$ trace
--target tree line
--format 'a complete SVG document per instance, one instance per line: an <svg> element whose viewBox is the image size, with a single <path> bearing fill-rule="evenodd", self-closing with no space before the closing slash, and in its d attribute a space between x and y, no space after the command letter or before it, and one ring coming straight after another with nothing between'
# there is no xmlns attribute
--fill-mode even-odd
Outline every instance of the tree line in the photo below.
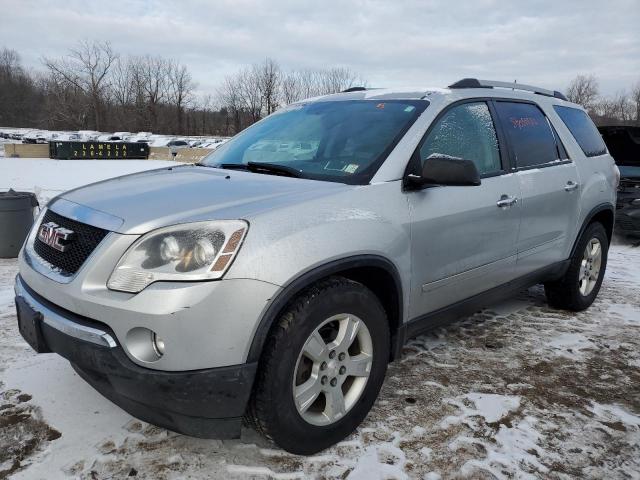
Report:
<svg viewBox="0 0 640 480"><path fill-rule="evenodd" d="M175 60L157 56L123 56L114 51L109 42L81 41L64 56L58 58L42 57L42 70L31 72L22 66L18 52L7 48L0 49L0 126L28 127L57 130L140 131L181 135L232 135L286 104L308 97L338 92L355 85L364 85L365 81L348 68L337 67L324 69L284 71L274 59L267 59L224 78L216 93L200 97L195 94L197 86L186 66Z"/></svg>
<svg viewBox="0 0 640 480"><path fill-rule="evenodd" d="M248 66L224 78L214 94L197 96L197 85L187 67L176 60L157 56L125 56L115 52L108 41L80 41L64 55L56 58L42 57L42 69L34 71L23 68L18 52L7 48L0 49L0 126L29 127L53 130L144 131L178 135L233 135L282 106L305 98L342 91L353 86L366 86L366 80L347 67L316 69L285 70L276 60L270 59ZM597 79L592 75L577 75L566 89L568 99L584 106L598 124L634 124L640 126L640 80L627 91L620 91L613 96L601 96Z"/></svg>
<svg viewBox="0 0 640 480"><path fill-rule="evenodd" d="M577 75L570 83L567 89L566 95L569 100L584 107L598 125L633 125L640 126L640 80L633 85L629 91L621 90L612 96L601 96L597 78L592 75Z"/></svg>

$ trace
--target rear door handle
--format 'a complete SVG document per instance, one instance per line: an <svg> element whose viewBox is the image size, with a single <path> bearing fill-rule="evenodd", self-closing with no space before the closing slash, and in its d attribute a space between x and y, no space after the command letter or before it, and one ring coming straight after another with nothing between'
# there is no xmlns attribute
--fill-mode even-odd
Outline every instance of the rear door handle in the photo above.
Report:
<svg viewBox="0 0 640 480"><path fill-rule="evenodd" d="M564 189L565 191L570 192L576 190L579 186L579 184L575 182L571 181L568 181L565 186Z"/></svg>
<svg viewBox="0 0 640 480"><path fill-rule="evenodd" d="M497 201L496 204L498 207L503 208L512 206L516 204L518 200L516 197L512 197L505 194L501 196L500 200Z"/></svg>

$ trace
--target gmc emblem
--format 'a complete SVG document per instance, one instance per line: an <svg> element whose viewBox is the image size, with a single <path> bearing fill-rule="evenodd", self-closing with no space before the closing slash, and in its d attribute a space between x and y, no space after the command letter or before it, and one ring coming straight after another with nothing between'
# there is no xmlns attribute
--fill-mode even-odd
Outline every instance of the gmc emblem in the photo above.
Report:
<svg viewBox="0 0 640 480"><path fill-rule="evenodd" d="M53 222L48 222L40 226L38 233L38 239L47 245L63 253L68 247L69 242L71 241L74 234L72 230L61 227Z"/></svg>

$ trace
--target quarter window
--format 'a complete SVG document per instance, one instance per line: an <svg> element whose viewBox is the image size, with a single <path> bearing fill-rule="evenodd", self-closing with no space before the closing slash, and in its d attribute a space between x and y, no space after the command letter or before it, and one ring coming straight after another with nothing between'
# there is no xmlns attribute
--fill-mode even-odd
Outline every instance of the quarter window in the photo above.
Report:
<svg viewBox="0 0 640 480"><path fill-rule="evenodd" d="M555 138L547 119L539 108L534 104L497 101L495 105L502 126L509 138L515 159L516 168L524 168L542 165L559 160L559 152Z"/></svg>
<svg viewBox="0 0 640 480"><path fill-rule="evenodd" d="M426 138L420 150L420 158L423 164L431 155L445 155L473 161L481 175L497 172L501 170L500 152L495 129L489 108L485 102L474 102L461 104L450 109L439 119Z"/></svg>
<svg viewBox="0 0 640 480"><path fill-rule="evenodd" d="M565 124L587 157L599 156L607 152L605 144L597 129L589 117L584 111L574 108L554 105L554 109L558 115Z"/></svg>

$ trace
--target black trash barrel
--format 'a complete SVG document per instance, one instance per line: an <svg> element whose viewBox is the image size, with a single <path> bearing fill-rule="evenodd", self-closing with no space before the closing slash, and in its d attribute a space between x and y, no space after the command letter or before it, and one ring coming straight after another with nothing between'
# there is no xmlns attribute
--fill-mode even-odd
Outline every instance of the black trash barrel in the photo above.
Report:
<svg viewBox="0 0 640 480"><path fill-rule="evenodd" d="M37 198L34 193L28 192L17 192L12 189L7 192L0 192L0 258L13 258L17 257L20 249L34 221L34 209L38 204Z"/></svg>

